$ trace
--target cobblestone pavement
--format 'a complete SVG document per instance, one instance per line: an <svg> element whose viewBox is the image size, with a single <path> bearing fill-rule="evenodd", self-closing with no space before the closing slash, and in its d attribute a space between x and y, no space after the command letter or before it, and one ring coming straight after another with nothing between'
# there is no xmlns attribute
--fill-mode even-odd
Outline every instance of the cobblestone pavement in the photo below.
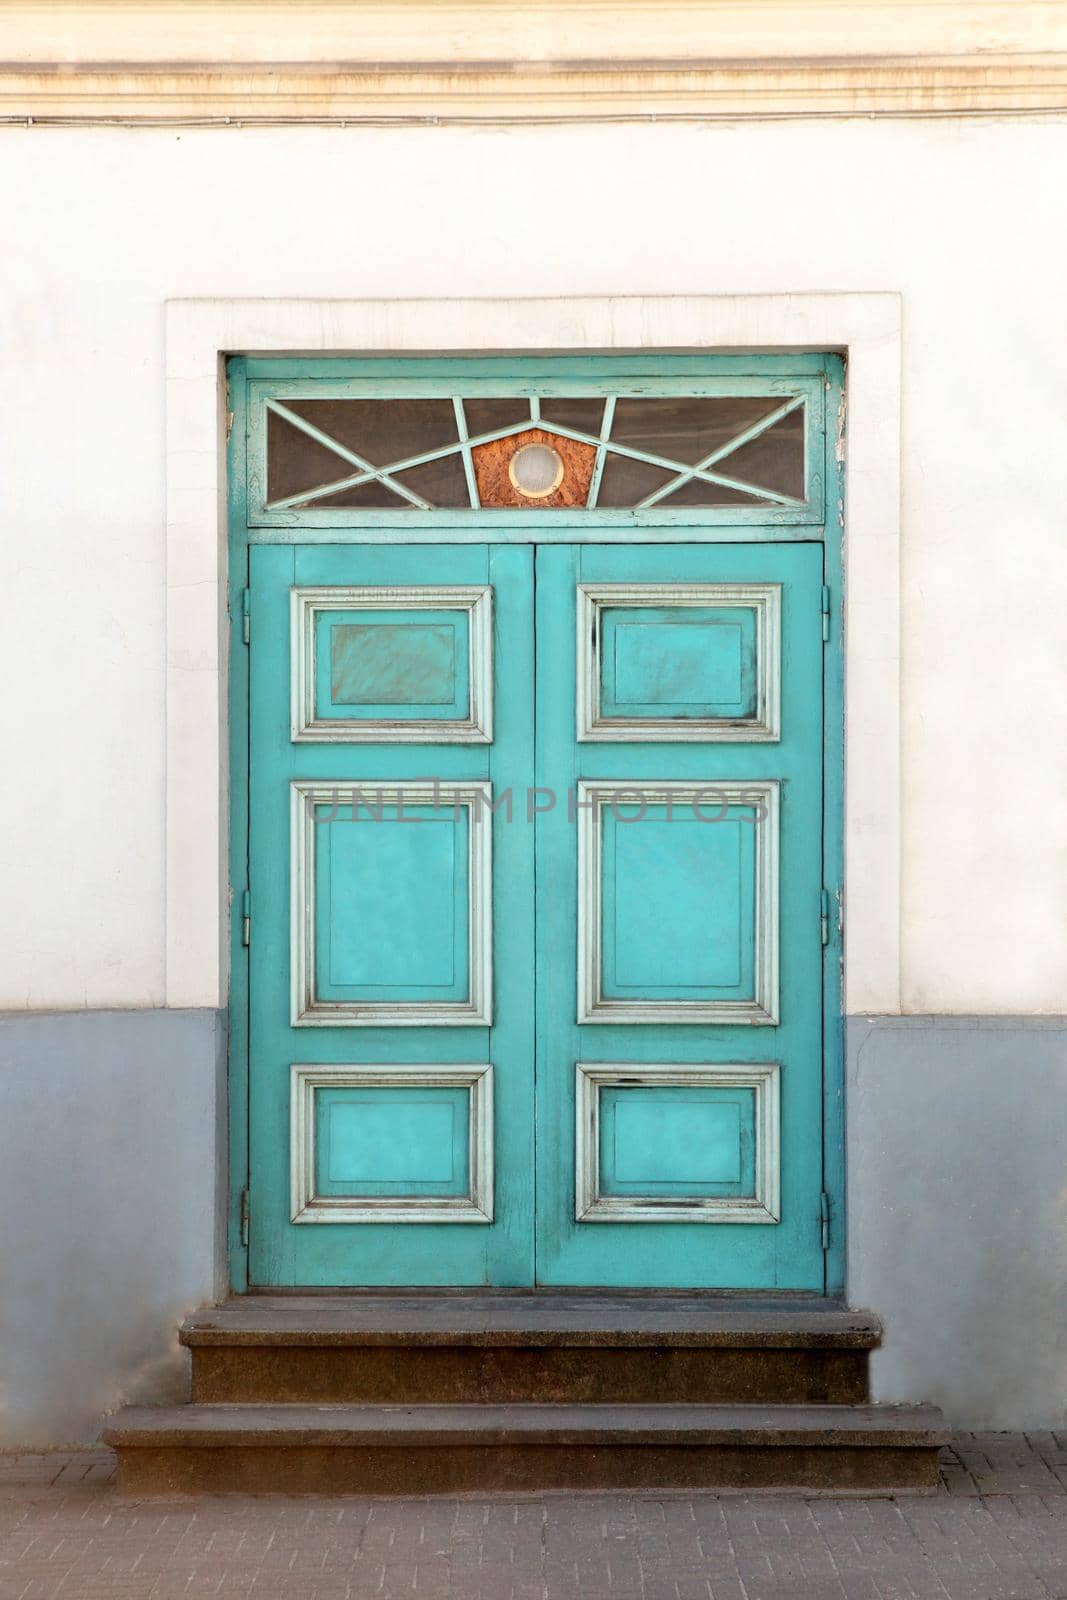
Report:
<svg viewBox="0 0 1067 1600"><path fill-rule="evenodd" d="M0 1458L0 1600L114 1600L200 1600L400 1600L849 1600L1067 1600L1067 1434L969 1434L945 1454L942 1489L934 1495L870 1498L675 1494L560 1495L406 1499L193 1497L140 1501L120 1497L114 1486L114 1462L107 1451Z"/></svg>

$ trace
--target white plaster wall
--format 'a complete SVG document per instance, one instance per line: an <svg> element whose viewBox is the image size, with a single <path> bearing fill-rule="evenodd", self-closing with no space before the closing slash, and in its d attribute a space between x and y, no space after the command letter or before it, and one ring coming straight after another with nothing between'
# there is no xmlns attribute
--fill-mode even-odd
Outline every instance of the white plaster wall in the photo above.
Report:
<svg viewBox="0 0 1067 1600"><path fill-rule="evenodd" d="M0 138L0 188L9 235L0 263L0 451L4 624L0 632L0 736L10 761L0 800L0 1009L153 1006L163 998L163 302L174 297L660 294L899 290L904 303L903 744L902 977L905 1010L972 1013L1063 1011L1067 982L1067 563L1064 407L1067 385L1067 219L1054 194L1067 157L1067 118L1020 121L832 122L475 130L5 130Z"/></svg>

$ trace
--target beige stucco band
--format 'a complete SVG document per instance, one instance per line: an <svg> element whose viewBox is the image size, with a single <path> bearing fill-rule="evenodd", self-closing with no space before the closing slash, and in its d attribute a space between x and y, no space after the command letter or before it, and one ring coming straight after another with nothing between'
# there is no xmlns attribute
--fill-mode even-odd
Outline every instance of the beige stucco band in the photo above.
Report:
<svg viewBox="0 0 1067 1600"><path fill-rule="evenodd" d="M729 351L844 351L847 357L846 674L846 1007L849 1012L900 1012L900 422L901 314L899 296L883 292L790 295L330 301L292 300L176 300L166 306L167 461L166 665L166 1001L172 1008L224 1005L228 989L226 552L223 359L230 353L326 354Z"/></svg>
<svg viewBox="0 0 1067 1600"><path fill-rule="evenodd" d="M5 49L0 68L0 119L41 121L258 122L585 121L609 118L679 118L1040 113L1067 106L1067 8L1041 0L938 0L938 4L904 5L895 0L615 0L514 0L509 4L462 0L305 0L297 7L252 0L176 5L144 0L4 0Z"/></svg>

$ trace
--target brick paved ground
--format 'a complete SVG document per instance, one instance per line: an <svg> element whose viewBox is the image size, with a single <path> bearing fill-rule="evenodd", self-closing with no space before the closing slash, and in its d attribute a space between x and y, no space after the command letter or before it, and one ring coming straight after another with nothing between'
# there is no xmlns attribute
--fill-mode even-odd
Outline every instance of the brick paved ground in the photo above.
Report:
<svg viewBox="0 0 1067 1600"><path fill-rule="evenodd" d="M942 1488L935 1496L863 1499L678 1494L381 1499L199 1497L143 1502L120 1497L113 1485L113 1461L107 1452L0 1458L0 1600L200 1600L400 1600L856 1600L1067 1600L1067 1435L971 1434L946 1453Z"/></svg>

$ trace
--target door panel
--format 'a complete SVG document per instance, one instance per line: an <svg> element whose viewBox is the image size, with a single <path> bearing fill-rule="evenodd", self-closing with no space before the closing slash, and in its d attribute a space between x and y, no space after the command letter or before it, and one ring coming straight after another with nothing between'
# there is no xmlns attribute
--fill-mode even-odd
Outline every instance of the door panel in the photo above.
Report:
<svg viewBox="0 0 1067 1600"><path fill-rule="evenodd" d="M492 738L492 586L390 586L386 587L351 585L295 587L290 598L293 645L293 739L316 743L332 740L348 743L490 743Z"/></svg>
<svg viewBox="0 0 1067 1600"><path fill-rule="evenodd" d="M728 1022L775 1023L778 1015L778 783L761 780L684 782L632 778L577 780L574 805L578 829L579 1023Z"/></svg>
<svg viewBox="0 0 1067 1600"><path fill-rule="evenodd" d="M251 550L250 767L250 1279L260 1285L596 1285L821 1289L822 547L763 545L256 546Z"/></svg>
<svg viewBox="0 0 1067 1600"><path fill-rule="evenodd" d="M256 546L251 552L250 1019L250 1278L257 1285L529 1284L533 1275L533 831L490 809L502 789L532 782L533 562L526 547L393 548ZM493 972L494 942L509 958Z"/></svg>
<svg viewBox="0 0 1067 1600"><path fill-rule="evenodd" d="M397 780L379 772L348 783L297 780L290 783L291 899L292 1026L408 1026L489 1024L492 1005L492 783L475 780Z"/></svg>
<svg viewBox="0 0 1067 1600"><path fill-rule="evenodd" d="M657 546L540 547L537 556L538 681L537 784L560 799L537 818L538 1011L538 1280L550 1284L822 1289L821 1224L822 552L818 547Z"/></svg>
<svg viewBox="0 0 1067 1600"><path fill-rule="evenodd" d="M578 738L584 742L654 741L683 742L774 740L778 738L780 630L780 584L583 583L578 586Z"/></svg>

